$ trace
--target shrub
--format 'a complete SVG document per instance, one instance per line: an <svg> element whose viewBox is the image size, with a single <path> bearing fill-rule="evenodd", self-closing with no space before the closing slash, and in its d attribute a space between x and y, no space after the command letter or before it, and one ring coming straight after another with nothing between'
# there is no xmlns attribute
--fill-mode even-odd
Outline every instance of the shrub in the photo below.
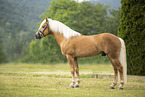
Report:
<svg viewBox="0 0 145 97"><path fill-rule="evenodd" d="M127 51L127 60L128 70L128 74L145 75L145 38L145 31L144 26L145 28L145 22L142 21L145 21L145 0L122 0L121 2L122 4L121 9L120 24L118 30L118 36L125 40Z"/></svg>

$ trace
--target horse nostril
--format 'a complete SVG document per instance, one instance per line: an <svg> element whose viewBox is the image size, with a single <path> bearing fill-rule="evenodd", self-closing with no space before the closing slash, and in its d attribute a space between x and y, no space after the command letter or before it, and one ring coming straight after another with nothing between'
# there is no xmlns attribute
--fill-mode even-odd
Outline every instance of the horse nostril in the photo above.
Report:
<svg viewBox="0 0 145 97"><path fill-rule="evenodd" d="M37 38L37 34L35 34L36 39Z"/></svg>

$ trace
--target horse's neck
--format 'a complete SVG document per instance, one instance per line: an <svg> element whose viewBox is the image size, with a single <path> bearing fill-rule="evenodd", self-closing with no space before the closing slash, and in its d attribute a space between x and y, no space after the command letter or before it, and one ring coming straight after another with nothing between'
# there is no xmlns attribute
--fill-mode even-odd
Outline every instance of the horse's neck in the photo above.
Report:
<svg viewBox="0 0 145 97"><path fill-rule="evenodd" d="M61 43L67 39L61 34L57 33L53 33L53 37L54 36L56 40L59 45L60 47L61 45Z"/></svg>

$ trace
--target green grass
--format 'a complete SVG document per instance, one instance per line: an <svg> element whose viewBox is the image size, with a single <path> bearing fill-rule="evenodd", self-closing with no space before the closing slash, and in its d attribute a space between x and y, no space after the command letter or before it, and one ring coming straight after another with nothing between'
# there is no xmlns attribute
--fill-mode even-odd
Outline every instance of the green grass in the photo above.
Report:
<svg viewBox="0 0 145 97"><path fill-rule="evenodd" d="M108 89L108 88L112 82L112 79L106 79L86 78L93 73L113 73L113 71L111 65L94 65L96 64L88 65L80 65L80 72L82 72L81 76L82 82L81 80L80 88L69 89L67 88L71 82L71 79L70 72L68 64L62 64L48 65L34 64L36 65L30 64L7 64L3 65L0 65L0 97L145 97L145 77L129 78L128 79L128 84L124 86L124 90L118 90L116 89L112 90Z"/></svg>
<svg viewBox="0 0 145 97"><path fill-rule="evenodd" d="M46 65L38 64L1 64L0 67L0 72L7 72L5 73L10 72L70 72L70 69L68 64L48 64L50 65L44 64ZM113 73L113 70L111 64L90 64L92 65L84 64L85 65L80 64L79 66L80 70L80 72L85 72L100 73Z"/></svg>

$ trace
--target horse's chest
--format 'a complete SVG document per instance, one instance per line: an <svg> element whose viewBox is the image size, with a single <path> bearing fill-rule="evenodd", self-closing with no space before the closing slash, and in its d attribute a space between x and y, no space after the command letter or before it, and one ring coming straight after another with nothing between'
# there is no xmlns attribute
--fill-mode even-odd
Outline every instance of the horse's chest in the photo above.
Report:
<svg viewBox="0 0 145 97"><path fill-rule="evenodd" d="M64 56L69 55L70 55L74 56L74 52L75 53L73 45L70 43L64 43L61 47L61 51Z"/></svg>
<svg viewBox="0 0 145 97"><path fill-rule="evenodd" d="M73 48L61 48L61 51L64 56L69 55L74 56L75 51L74 50Z"/></svg>

